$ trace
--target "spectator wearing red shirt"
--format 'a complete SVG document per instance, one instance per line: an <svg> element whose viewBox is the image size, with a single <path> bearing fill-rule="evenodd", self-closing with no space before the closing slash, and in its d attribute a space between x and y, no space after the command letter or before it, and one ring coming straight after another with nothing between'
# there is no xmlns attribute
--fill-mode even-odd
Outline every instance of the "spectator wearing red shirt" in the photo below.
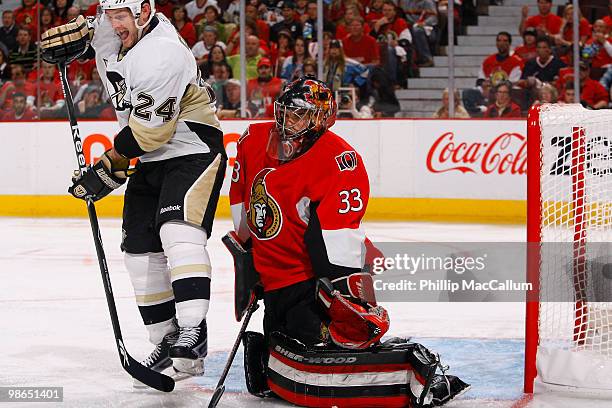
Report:
<svg viewBox="0 0 612 408"><path fill-rule="evenodd" d="M250 80L247 83L247 99L258 107L258 112L257 117L265 117L271 106L273 106L274 102L281 92L283 83L281 79L272 75L272 63L268 58L262 57L257 64L257 69L258 77Z"/></svg>
<svg viewBox="0 0 612 408"><path fill-rule="evenodd" d="M608 38L608 34L609 30L605 22L601 19L594 21L592 35L587 41L582 53L591 53L591 66L594 68L604 68L612 64L612 45L611 41L612 39Z"/></svg>
<svg viewBox="0 0 612 408"><path fill-rule="evenodd" d="M161 13L169 19L173 18L172 17L173 12L174 4L168 0L155 0L155 6L156 12L160 12Z"/></svg>
<svg viewBox="0 0 612 408"><path fill-rule="evenodd" d="M607 25L608 29L608 30L612 30L612 2L609 2L608 9L609 15L608 15L604 17L603 18L604 23Z"/></svg>
<svg viewBox="0 0 612 408"><path fill-rule="evenodd" d="M16 92L13 96L12 108L2 115L1 121L14 121L21 120L25 121L38 119L37 115L33 112L31 108L27 106L26 100L26 96L20 92Z"/></svg>
<svg viewBox="0 0 612 408"><path fill-rule="evenodd" d="M375 39L364 32L364 23L362 18L359 16L352 20L349 27L349 35L342 40L343 48L346 56L364 64L369 64L378 65L380 62L380 55L378 43Z"/></svg>
<svg viewBox="0 0 612 408"><path fill-rule="evenodd" d="M357 8L354 5L350 7L347 7L346 12L343 23L339 23L336 27L336 33L335 38L342 40L350 34L350 26L352 21L359 18L364 22L363 18L360 14ZM367 23L363 23L364 28L363 29L364 34L368 35L370 33L371 29Z"/></svg>
<svg viewBox="0 0 612 408"><path fill-rule="evenodd" d="M557 45L559 46L570 47L573 43L573 5L569 5L565 6L563 14L562 25L560 31L560 33L554 36ZM591 34L591 27L588 21L584 17L583 18L579 10L579 18L580 22L579 29L579 42L582 46Z"/></svg>
<svg viewBox="0 0 612 408"><path fill-rule="evenodd" d="M55 18L54 22L55 26L61 25L67 23L67 12L68 8L72 6L72 1L66 0L52 0L51 7L54 13Z"/></svg>
<svg viewBox="0 0 612 408"><path fill-rule="evenodd" d="M495 103L490 105L485 113L484 117L489 118L506 118L521 117L521 111L519 106L513 102L512 103L511 94L512 84L507 81L501 81L495 88Z"/></svg>
<svg viewBox="0 0 612 408"><path fill-rule="evenodd" d="M193 24L187 16L186 10L184 6L175 6L173 9L173 17L172 22L181 36L183 38L191 49L197 41L195 28Z"/></svg>
<svg viewBox="0 0 612 408"><path fill-rule="evenodd" d="M398 17L396 7L392 0L384 0L384 3L382 7L383 17L375 21L372 28L373 36L377 36L381 34L386 34L390 31L394 32L397 37L401 37L403 32L409 29L408 23L402 18Z"/></svg>
<svg viewBox="0 0 612 408"><path fill-rule="evenodd" d="M97 0L96 2L95 2L88 6L84 14L85 16L89 16L91 17L96 16L99 3ZM156 6L156 11L158 11L157 8L157 3Z"/></svg>
<svg viewBox="0 0 612 408"><path fill-rule="evenodd" d="M593 109L601 109L607 107L609 99L608 93L604 87L599 82L594 80L589 77L590 73L590 68L588 64L581 60L580 65L580 70L579 74L580 78L581 91L580 95L581 101L587 107Z"/></svg>
<svg viewBox="0 0 612 408"><path fill-rule="evenodd" d="M270 28L266 22L259 18L257 6L256 6L250 2L246 4L245 11L246 17L253 19L255 21L257 28L258 37L268 43L269 39L269 34Z"/></svg>
<svg viewBox="0 0 612 408"><path fill-rule="evenodd" d="M4 84L0 89L0 109L9 110L12 106L12 99L15 93L21 93L25 95L28 105L32 106L34 103L37 91L36 83L26 80L25 70L23 66L19 64L11 64L11 80L4 83Z"/></svg>
<svg viewBox="0 0 612 408"><path fill-rule="evenodd" d="M92 79L92 74L95 67L95 59L90 59L88 60L76 60L70 63L67 68L68 78L70 82L74 85L79 86L83 83Z"/></svg>
<svg viewBox="0 0 612 408"><path fill-rule="evenodd" d="M55 26L55 20L54 15L52 9L46 7L41 10L40 19L40 28L39 33L41 34L51 28ZM37 40L40 41L40 35Z"/></svg>
<svg viewBox="0 0 612 408"><path fill-rule="evenodd" d="M519 32L523 32L525 28L530 27L536 28L538 32L538 36L549 35L555 35L560 33L562 24L562 19L558 16L552 13L551 14L552 0L538 0L537 2L539 14L534 16L528 16L529 8L527 5L523 6L521 20L519 26Z"/></svg>
<svg viewBox="0 0 612 408"><path fill-rule="evenodd" d="M367 9L367 13L365 19L368 24L374 24L375 21L383 18L382 7L384 0L372 0L369 5Z"/></svg>
<svg viewBox="0 0 612 408"><path fill-rule="evenodd" d="M43 61L41 64L42 75L41 73L38 78L39 98L37 102L38 110L41 118L57 118L60 114L65 102L58 73L55 65Z"/></svg>
<svg viewBox="0 0 612 408"><path fill-rule="evenodd" d="M34 37L38 39L38 25L40 12L44 7L39 3L35 0L22 0L22 6L14 10L15 21L18 27L22 28L26 28L32 33L34 33Z"/></svg>
<svg viewBox="0 0 612 408"><path fill-rule="evenodd" d="M61 86L60 78L55 65L42 61L41 64L41 69L42 73L37 77L41 98L45 97L54 103L60 100L64 99Z"/></svg>
<svg viewBox="0 0 612 408"><path fill-rule="evenodd" d="M514 54L522 59L524 63L536 57L536 48L537 30L532 27L527 27L523 33L523 44L515 49Z"/></svg>
<svg viewBox="0 0 612 408"><path fill-rule="evenodd" d="M521 77L523 65L523 61L516 55L510 55L511 35L507 32L499 32L496 38L496 44L498 52L487 57L483 62L478 77L484 79L490 79L494 86L503 81L507 80L513 83L517 82Z"/></svg>

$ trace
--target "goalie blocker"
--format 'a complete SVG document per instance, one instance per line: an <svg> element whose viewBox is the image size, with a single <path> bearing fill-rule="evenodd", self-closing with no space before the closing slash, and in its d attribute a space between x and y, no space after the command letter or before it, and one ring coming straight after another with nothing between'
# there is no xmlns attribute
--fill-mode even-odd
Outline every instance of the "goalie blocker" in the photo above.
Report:
<svg viewBox="0 0 612 408"><path fill-rule="evenodd" d="M249 393L261 397L275 395L294 404L309 407L387 407L427 407L440 406L466 391L470 386L454 376L435 373L440 366L439 358L422 345L399 338L393 338L368 350L325 349L307 346L278 332L273 333L270 337L270 343L266 351L262 333L248 332L244 338L245 354L245 374Z"/></svg>

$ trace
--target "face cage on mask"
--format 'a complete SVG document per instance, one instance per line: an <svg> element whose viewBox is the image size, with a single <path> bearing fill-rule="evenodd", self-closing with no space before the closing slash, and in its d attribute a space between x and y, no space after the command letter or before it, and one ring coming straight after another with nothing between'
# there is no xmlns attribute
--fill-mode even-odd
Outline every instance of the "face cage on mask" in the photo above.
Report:
<svg viewBox="0 0 612 408"><path fill-rule="evenodd" d="M317 126L322 124L323 111L321 109L300 107L292 106L288 106L278 102L275 102L275 118L276 126L283 140L293 140L305 135L310 131L314 130ZM305 123L302 129L289 133L288 130L293 130L293 127L288 129L286 122L288 112L290 112L296 116L297 120L294 120L294 124ZM305 110L304 114L298 115L298 110Z"/></svg>

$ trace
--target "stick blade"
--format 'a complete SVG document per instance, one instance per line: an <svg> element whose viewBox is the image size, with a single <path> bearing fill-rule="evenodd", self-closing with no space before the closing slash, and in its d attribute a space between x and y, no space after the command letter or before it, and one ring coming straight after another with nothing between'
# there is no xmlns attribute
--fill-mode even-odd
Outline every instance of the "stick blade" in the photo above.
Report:
<svg viewBox="0 0 612 408"><path fill-rule="evenodd" d="M208 408L215 408L217 405L223 394L225 389L225 385L222 385L216 389L209 403Z"/></svg>
<svg viewBox="0 0 612 408"><path fill-rule="evenodd" d="M126 353L126 354L122 356L122 363L125 370L134 378L147 386L163 392L172 392L175 386L175 381L170 377L162 373L160 373L145 367ZM127 362L125 358L127 355Z"/></svg>

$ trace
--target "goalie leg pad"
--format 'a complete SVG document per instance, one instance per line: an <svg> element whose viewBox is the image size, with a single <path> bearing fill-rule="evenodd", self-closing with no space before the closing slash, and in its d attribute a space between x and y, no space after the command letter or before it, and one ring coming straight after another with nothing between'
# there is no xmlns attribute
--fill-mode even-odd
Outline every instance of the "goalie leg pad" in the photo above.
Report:
<svg viewBox="0 0 612 408"><path fill-rule="evenodd" d="M432 402L432 406L442 406L454 398L466 392L471 386L455 376L449 375L435 375L431 386Z"/></svg>
<svg viewBox="0 0 612 408"><path fill-rule="evenodd" d="M390 345L379 345L367 350L325 349L307 346L278 332L271 335L269 361L267 370L269 388L278 396L294 404L309 407L328 407L332 406L347 407L390 408L411 407L414 399L410 391L410 382L414 375L411 362L413 350L418 345L402 340Z"/></svg>
<svg viewBox="0 0 612 408"><path fill-rule="evenodd" d="M244 348L244 367L246 384L248 392L253 395L260 397L264 397L268 395L270 390L267 384L266 369L268 362L268 351L263 334L255 332L245 331L242 341Z"/></svg>

